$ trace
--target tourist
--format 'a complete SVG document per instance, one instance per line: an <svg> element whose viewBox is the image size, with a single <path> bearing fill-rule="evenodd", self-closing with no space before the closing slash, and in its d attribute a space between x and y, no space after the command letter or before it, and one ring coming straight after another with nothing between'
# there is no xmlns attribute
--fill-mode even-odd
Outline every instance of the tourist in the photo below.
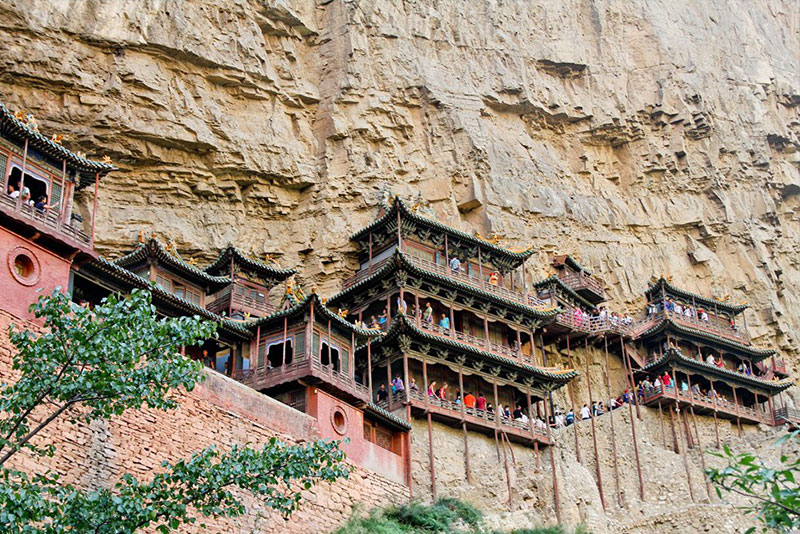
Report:
<svg viewBox="0 0 800 534"><path fill-rule="evenodd" d="M522 417L522 411L521 407L518 403L513 412L513 419L516 420L520 420Z"/></svg>
<svg viewBox="0 0 800 534"><path fill-rule="evenodd" d="M687 382L683 380L682 380L680 384L680 388L682 392L688 392L689 388Z"/></svg>
<svg viewBox="0 0 800 534"><path fill-rule="evenodd" d="M34 204L34 208L41 212L44 212L49 209L53 207L47 203L47 196L41 195L38 199L36 203Z"/></svg>
<svg viewBox="0 0 800 534"><path fill-rule="evenodd" d="M15 184L9 184L8 187L7 192L7 196L8 196L15 199L19 197L19 191L16 186Z"/></svg>
<svg viewBox="0 0 800 534"><path fill-rule="evenodd" d="M557 411L559 412L556 412L555 420L555 424L556 428L563 428L565 425L565 421L564 416L561 411Z"/></svg>
<svg viewBox="0 0 800 534"><path fill-rule="evenodd" d="M641 384L644 389L648 390L652 388L652 385L650 381L645 377L642 381Z"/></svg>
<svg viewBox="0 0 800 534"><path fill-rule="evenodd" d="M523 424L527 424L529 421L529 419L527 415L523 412L521 414L520 420Z"/></svg>
<svg viewBox="0 0 800 534"><path fill-rule="evenodd" d="M567 414L566 413L565 422L567 426L568 426L574 423L575 421L575 416L574 411L571 407Z"/></svg>
<svg viewBox="0 0 800 534"><path fill-rule="evenodd" d="M706 358L706 363L710 365L715 365L715 360L713 354L709 353L707 357Z"/></svg>
<svg viewBox="0 0 800 534"><path fill-rule="evenodd" d="M671 388L673 387L671 378L668 372L665 371L665 372L661 379L663 385L667 388Z"/></svg>
<svg viewBox="0 0 800 534"><path fill-rule="evenodd" d="M613 397L612 396L609 400L609 406L611 411L612 411L620 406L619 405L617 402L617 399Z"/></svg>
<svg viewBox="0 0 800 534"><path fill-rule="evenodd" d="M692 308L687 306L684 310L684 316L691 319L694 316Z"/></svg>
<svg viewBox="0 0 800 534"><path fill-rule="evenodd" d="M449 264L450 268L453 273L459 273L461 268L461 264L460 260L456 257L452 257L454 258L451 258Z"/></svg>
<svg viewBox="0 0 800 534"><path fill-rule="evenodd" d="M407 315L407 311L408 307L407 302L399 296L397 298L397 303L398 313L403 315Z"/></svg>
<svg viewBox="0 0 800 534"><path fill-rule="evenodd" d="M476 399L472 392L468 392L464 397L464 401L465 407L470 408L474 408L476 405Z"/></svg>
<svg viewBox="0 0 800 534"><path fill-rule="evenodd" d="M693 396L698 396L698 398L701 394L700 388L699 387L696 383L692 385L692 392Z"/></svg>
<svg viewBox="0 0 800 534"><path fill-rule="evenodd" d="M430 302L426 302L426 307L423 313L423 314L422 318L424 322L429 324L433 322L433 310L431 306Z"/></svg>
<svg viewBox="0 0 800 534"><path fill-rule="evenodd" d="M584 404L583 409L582 407L580 412L581 416L581 420L586 420L591 419L591 413L589 409L587 404Z"/></svg>
<svg viewBox="0 0 800 534"><path fill-rule="evenodd" d="M461 392L459 391L457 391L456 396L454 402L457 405L461 404Z"/></svg>
<svg viewBox="0 0 800 534"><path fill-rule="evenodd" d="M378 403L379 403L388 399L388 393L386 389L385 384L381 383L379 389L376 394L376 399Z"/></svg>
<svg viewBox="0 0 800 534"><path fill-rule="evenodd" d="M504 414L505 418L510 419L511 419L512 413L510 409L510 406L506 406L504 410Z"/></svg>
<svg viewBox="0 0 800 534"><path fill-rule="evenodd" d="M419 390L418 386L414 377L409 378L409 387L410 391L416 391L418 392Z"/></svg>
<svg viewBox="0 0 800 534"><path fill-rule="evenodd" d="M379 326L383 331L386 327L388 314L388 309L384 308L383 312L379 315L378 322Z"/></svg>
<svg viewBox="0 0 800 534"><path fill-rule="evenodd" d="M428 396L431 397L436 397L436 385L437 385L436 381L433 381L429 384L428 389Z"/></svg>
<svg viewBox="0 0 800 534"><path fill-rule="evenodd" d="M604 414L603 405L601 401L598 401L596 405L595 415L598 416L600 416Z"/></svg>
<svg viewBox="0 0 800 534"><path fill-rule="evenodd" d="M682 315L683 311L683 309L680 303L675 303L673 307L673 310L675 314L679 316Z"/></svg>
<svg viewBox="0 0 800 534"><path fill-rule="evenodd" d="M375 316L373 314L370 319L370 329L376 329L380 328L380 326Z"/></svg>
<svg viewBox="0 0 800 534"><path fill-rule="evenodd" d="M657 376L654 381L653 386L655 388L660 388L662 385L660 377Z"/></svg>
<svg viewBox="0 0 800 534"><path fill-rule="evenodd" d="M494 271L490 273L488 281L490 285L497 286L499 283L499 273L498 273Z"/></svg>
<svg viewBox="0 0 800 534"><path fill-rule="evenodd" d="M24 204L33 207L34 203L31 197L30 191L27 187L23 187L21 195L22 197L22 204Z"/></svg>
<svg viewBox="0 0 800 534"><path fill-rule="evenodd" d="M399 374L396 374L394 379L392 382L392 389L393 393L400 393L404 392L404 384Z"/></svg>
<svg viewBox="0 0 800 534"><path fill-rule="evenodd" d="M479 391L478 393L478 397L476 400L476 408L479 410L485 411L487 408L487 400L485 396Z"/></svg>
<svg viewBox="0 0 800 534"><path fill-rule="evenodd" d="M450 320L447 316L446 314L442 313L441 318L439 322L439 325L442 330L444 330L444 333L448 333L450 329Z"/></svg>
<svg viewBox="0 0 800 534"><path fill-rule="evenodd" d="M492 414L490 413L494 413L494 409L491 403L487 403L486 412Z"/></svg>
<svg viewBox="0 0 800 534"><path fill-rule="evenodd" d="M226 360L224 366L224 374L228 376L231 376L232 372L232 368L233 358L229 356Z"/></svg>
<svg viewBox="0 0 800 534"><path fill-rule="evenodd" d="M205 366L213 370L215 370L215 359L211 356L209 354L208 350L204 349L202 352L202 359Z"/></svg>
<svg viewBox="0 0 800 534"><path fill-rule="evenodd" d="M722 355L720 355L720 356L716 362L715 365L719 368L725 368L724 361L722 357Z"/></svg>
<svg viewBox="0 0 800 534"><path fill-rule="evenodd" d="M444 400L448 400L447 397L448 386L447 382L444 382L441 388L438 390L437 395L439 399Z"/></svg>
<svg viewBox="0 0 800 534"><path fill-rule="evenodd" d="M412 316L415 320L419 320L421 316L421 313L419 308L416 303L412 305Z"/></svg>

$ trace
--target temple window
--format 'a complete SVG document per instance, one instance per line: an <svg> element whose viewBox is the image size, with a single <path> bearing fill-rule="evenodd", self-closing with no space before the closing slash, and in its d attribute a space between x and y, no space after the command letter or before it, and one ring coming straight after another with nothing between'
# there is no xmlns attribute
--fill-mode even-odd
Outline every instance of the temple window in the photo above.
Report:
<svg viewBox="0 0 800 534"><path fill-rule="evenodd" d="M340 358L341 352L339 348L333 345L329 345L327 341L322 341L320 359L322 365L331 365L337 371L341 371L341 360Z"/></svg>
<svg viewBox="0 0 800 534"><path fill-rule="evenodd" d="M285 350L285 361L287 365L292 363L294 351L294 337L288 337L285 342L282 340L270 343L267 346L267 359L271 367L279 367L283 365L284 357L284 345L286 345Z"/></svg>

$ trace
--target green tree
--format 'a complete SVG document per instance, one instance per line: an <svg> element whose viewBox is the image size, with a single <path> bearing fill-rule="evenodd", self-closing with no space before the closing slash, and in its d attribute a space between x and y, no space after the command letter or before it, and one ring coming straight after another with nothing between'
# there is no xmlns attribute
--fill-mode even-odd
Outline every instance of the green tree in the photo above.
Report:
<svg viewBox="0 0 800 534"><path fill-rule="evenodd" d="M779 467L769 467L752 453L734 454L726 444L721 452L709 452L708 454L724 459L726 463L725 467L707 469L706 474L714 485L717 495L721 498L726 494L731 493L744 497L751 503L743 507L747 513L755 514L762 527L762 532L790 532L800 528L800 487L797 482L797 478L800 473L800 459L797 452L800 445L799 431L793 431L779 438L773 446L778 447L788 443L790 455L781 454ZM752 534L757 527L751 527L746 534Z"/></svg>
<svg viewBox="0 0 800 534"><path fill-rule="evenodd" d="M291 446L273 438L261 448L234 445L228 452L211 446L175 463L163 462L161 470L148 481L140 481L128 473L110 488L88 491L61 482L57 474L50 472L29 474L9 466L9 460L25 448L30 454L51 456L57 453L53 444L39 434L58 418L74 423L116 417L128 410L146 407L162 410L177 408L176 389L192 390L204 377L201 364L179 354L180 346L192 345L216 335L216 324L196 317L157 318L149 292L135 290L127 299L112 295L93 309L78 306L58 290L30 307L35 316L44 320L44 328L38 333L9 329L10 340L16 349L12 366L18 380L0 385L0 524L7 533L59 533L63 532L130 533L149 526L166 533L203 517L238 516L246 512L235 487L251 492L271 508L288 517L301 503L302 491L322 481L333 481L350 473L337 442L323 441Z"/></svg>

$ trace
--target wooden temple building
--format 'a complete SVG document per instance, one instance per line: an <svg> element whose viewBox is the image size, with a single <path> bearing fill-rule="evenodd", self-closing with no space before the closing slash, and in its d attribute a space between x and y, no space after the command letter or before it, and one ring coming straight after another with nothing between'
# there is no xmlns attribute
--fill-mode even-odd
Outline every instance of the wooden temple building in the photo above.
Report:
<svg viewBox="0 0 800 534"><path fill-rule="evenodd" d="M570 256L553 257L554 276L532 282L525 267L534 250L514 251L445 225L396 197L382 206L376 220L350 237L357 247L359 268L327 302L314 292L307 295L295 284L295 269L282 268L270 259L257 259L230 245L204 268L182 257L175 246L142 235L132 250L113 261L99 256L93 249L98 182L115 167L110 163L89 160L39 133L33 118L17 116L0 104L0 170L4 187L0 199L0 249L8 266L0 277L4 310L30 321L27 309L40 290L68 289L75 301L91 306L110 294L148 288L161 316L197 315L218 323L218 337L183 351L214 370L315 417L322 437L348 440L341 445L352 461L411 487L411 432L428 433L431 487L435 497L434 422L458 429L464 440L466 472L469 479L469 440L480 434L540 450L552 446L553 392L567 385L574 407L572 351L593 346L622 358L628 385L669 375L672 386L645 387L641 401L645 406L692 411L747 424L799 424L800 414L775 399L791 384L786 366L773 350L753 346L742 314L746 307L695 295L659 278L647 290L647 313L641 318L606 316L598 311L607 299L605 283ZM93 191L90 213L76 213L75 193ZM551 463L556 504L559 511L555 463ZM509 417L499 411L501 405L517 415Z"/></svg>

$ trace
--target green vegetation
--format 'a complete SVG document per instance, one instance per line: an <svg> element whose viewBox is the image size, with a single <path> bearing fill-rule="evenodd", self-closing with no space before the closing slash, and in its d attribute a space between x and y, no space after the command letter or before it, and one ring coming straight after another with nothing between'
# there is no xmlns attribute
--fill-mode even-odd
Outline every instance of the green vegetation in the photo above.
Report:
<svg viewBox="0 0 800 534"><path fill-rule="evenodd" d="M800 457L798 453L800 446L800 431L793 431L779 438L773 446L778 447L785 444L790 444L791 455L781 454L779 468L768 467L765 463L751 453L734 454L726 444L721 452L709 452L708 454L726 460L727 464L724 468L706 469L706 474L714 485L717 494L720 498L729 493L744 497L752 503L743 507L746 513L754 514L760 523L762 532L796 532L800 527ZM757 527L751 527L746 534L754 533Z"/></svg>
<svg viewBox="0 0 800 534"><path fill-rule="evenodd" d="M571 530L561 526L516 529L506 533L486 529L483 523L483 516L481 512L469 504L455 499L443 498L430 505L426 505L413 501L407 505L391 506L383 510L378 509L372 510L368 516L359 518L357 513L343 526L336 530L334 534L571 534ZM581 526L573 534L589 534Z"/></svg>
<svg viewBox="0 0 800 534"><path fill-rule="evenodd" d="M68 296L57 291L34 304L30 310L45 323L41 333L10 329L10 339L16 350L13 356L13 368L19 379L12 384L0 384L0 528L6 534L53 534L65 532L92 532L98 534L130 534L148 528L165 534L202 517L238 517L246 512L239 492L230 491L236 487L256 495L263 504L288 516L301 504L301 491L323 481L333 481L350 473L337 442L322 441L293 446L271 438L261 449L234 445L226 452L211 446L192 455L190 459L163 463L158 473L143 482L126 473L113 487L89 491L64 483L52 472L26 473L7 466L23 450L32 455L55 456L56 446L42 431L56 420L72 423L111 419L133 409L146 408L164 410L177 408L176 388L191 390L205 377L201 364L180 355L180 347L193 345L216 335L216 324L194 317L158 318L148 291L135 291L127 298L109 297L93 309L75 305Z"/></svg>

